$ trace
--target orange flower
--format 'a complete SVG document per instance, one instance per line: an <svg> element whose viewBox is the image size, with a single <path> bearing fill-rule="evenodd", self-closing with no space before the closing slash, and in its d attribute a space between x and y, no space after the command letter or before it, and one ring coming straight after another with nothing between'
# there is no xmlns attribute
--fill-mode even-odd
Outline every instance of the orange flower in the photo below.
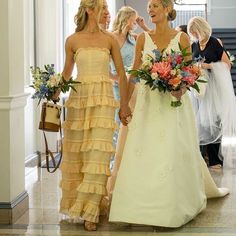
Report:
<svg viewBox="0 0 236 236"><path fill-rule="evenodd" d="M168 83L169 84L173 86L175 89L179 84L180 86L181 80L177 77L174 78L169 80Z"/></svg>

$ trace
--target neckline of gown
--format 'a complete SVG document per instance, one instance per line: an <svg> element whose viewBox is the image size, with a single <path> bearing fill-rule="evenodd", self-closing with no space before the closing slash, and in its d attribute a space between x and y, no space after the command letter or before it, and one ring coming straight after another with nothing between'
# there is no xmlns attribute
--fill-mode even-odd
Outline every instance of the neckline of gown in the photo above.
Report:
<svg viewBox="0 0 236 236"><path fill-rule="evenodd" d="M76 57L80 51L85 50L90 50L101 51L108 52L106 53L110 54L110 50L108 48L104 47L81 47L77 48L77 49L74 54L74 58L76 58Z"/></svg>
<svg viewBox="0 0 236 236"><path fill-rule="evenodd" d="M172 42L173 41L177 38L178 34L179 35L183 33L181 31L177 33L169 42L166 48L165 48L161 51L164 52L168 49ZM149 33L147 31L146 33L148 36L153 45L154 46L156 47L154 48L161 52L160 50L154 42L151 37Z"/></svg>

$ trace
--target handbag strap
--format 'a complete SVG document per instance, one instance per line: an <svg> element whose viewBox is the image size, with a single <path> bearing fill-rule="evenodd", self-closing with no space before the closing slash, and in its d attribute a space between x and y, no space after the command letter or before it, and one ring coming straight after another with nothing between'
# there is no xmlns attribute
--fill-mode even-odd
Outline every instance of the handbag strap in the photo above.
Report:
<svg viewBox="0 0 236 236"><path fill-rule="evenodd" d="M62 137L61 122L60 123L60 129L59 127L60 135L60 139L61 149L59 153L60 153L60 157L58 163L56 164L55 158L52 152L49 150L48 145L47 138L44 130L43 132L45 144L46 163L46 167L48 172L50 173L54 173L59 167L62 159L63 150ZM53 163L53 168L51 171L49 165L49 161L50 157Z"/></svg>

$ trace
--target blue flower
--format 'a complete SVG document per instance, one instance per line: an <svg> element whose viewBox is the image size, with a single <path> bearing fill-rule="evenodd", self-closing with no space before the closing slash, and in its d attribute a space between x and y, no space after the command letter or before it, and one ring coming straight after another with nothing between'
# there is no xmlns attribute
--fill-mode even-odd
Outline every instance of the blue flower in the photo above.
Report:
<svg viewBox="0 0 236 236"><path fill-rule="evenodd" d="M161 54L159 50L158 49L155 49L151 51L154 53L155 58L155 62L159 61L161 57Z"/></svg>

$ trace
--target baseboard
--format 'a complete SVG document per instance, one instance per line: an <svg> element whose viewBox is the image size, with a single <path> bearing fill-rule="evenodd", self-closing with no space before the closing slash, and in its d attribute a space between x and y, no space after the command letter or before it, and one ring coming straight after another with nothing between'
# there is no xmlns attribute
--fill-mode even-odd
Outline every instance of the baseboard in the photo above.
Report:
<svg viewBox="0 0 236 236"><path fill-rule="evenodd" d="M25 191L16 197L13 201L9 202L0 202L0 224L12 224L16 222L29 208L29 200L28 193Z"/></svg>
<svg viewBox="0 0 236 236"><path fill-rule="evenodd" d="M26 159L25 163L25 167L41 167L41 153L38 151L34 153L33 154L28 156Z"/></svg>

